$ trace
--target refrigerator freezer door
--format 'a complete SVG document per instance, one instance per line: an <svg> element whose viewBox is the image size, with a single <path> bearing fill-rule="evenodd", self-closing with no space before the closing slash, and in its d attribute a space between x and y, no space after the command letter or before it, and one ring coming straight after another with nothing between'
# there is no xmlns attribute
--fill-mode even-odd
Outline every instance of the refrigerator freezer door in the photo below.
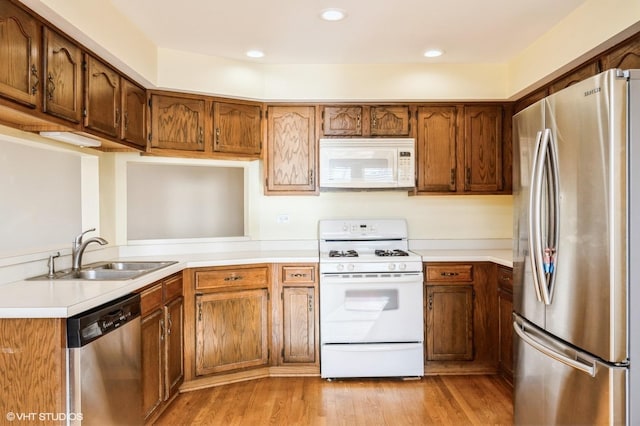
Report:
<svg viewBox="0 0 640 426"><path fill-rule="evenodd" d="M514 250L513 266L514 288L514 310L540 327L544 327L545 315L545 308L542 302L542 296L534 278L530 253L529 226L531 221L529 204L532 193L531 189L534 178L534 164L544 129L544 101L539 101L520 112L513 118L513 142L514 146L513 171L513 189L515 216L513 238Z"/></svg>
<svg viewBox="0 0 640 426"><path fill-rule="evenodd" d="M532 424L539 425L558 425L597 424L624 425L626 421L626 385L628 368L610 366L599 362L592 357L580 352L557 340L543 331L516 317L514 327L518 331L515 336L515 360L514 423L518 425ZM520 337L524 333L525 338Z"/></svg>
<svg viewBox="0 0 640 426"><path fill-rule="evenodd" d="M546 123L557 150L559 193L558 223L559 241L555 251L554 267L555 281L551 303L546 308L545 331L608 362L624 362L628 359L627 348L626 211L626 111L627 87L625 79L617 78L613 70L584 81L546 98Z"/></svg>

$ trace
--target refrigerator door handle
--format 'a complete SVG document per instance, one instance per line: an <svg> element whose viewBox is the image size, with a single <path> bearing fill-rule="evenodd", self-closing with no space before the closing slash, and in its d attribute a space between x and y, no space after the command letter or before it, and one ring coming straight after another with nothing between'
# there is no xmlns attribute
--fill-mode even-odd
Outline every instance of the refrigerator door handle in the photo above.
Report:
<svg viewBox="0 0 640 426"><path fill-rule="evenodd" d="M552 138L550 129L545 129L536 145L536 156L534 161L532 182L530 198L530 236L532 271L539 301L543 301L545 305L551 305L555 283L555 261L558 242L559 209L559 189L557 152L555 144ZM543 207L542 201L545 182L547 191L546 213L542 211ZM544 217L547 221L545 229L548 235L543 236L542 221ZM546 170L547 180L543 179Z"/></svg>
<svg viewBox="0 0 640 426"><path fill-rule="evenodd" d="M542 303L542 284L538 273L539 269L535 254L537 249L537 245L535 240L539 234L540 216L539 198L536 194L541 193L541 183L539 180L542 168L539 173L540 151L542 136L542 132L538 131L536 137L530 183L529 206L528 216L529 238L529 257L531 262L533 283L536 293L537 300Z"/></svg>
<svg viewBox="0 0 640 426"><path fill-rule="evenodd" d="M595 377L597 362L593 357L581 353L568 346L557 341L554 344L569 352L575 353L573 358L563 353L553 349L546 345L527 331L525 323L515 317L513 323L513 327L518 336L525 342L543 354L560 362L568 366Z"/></svg>

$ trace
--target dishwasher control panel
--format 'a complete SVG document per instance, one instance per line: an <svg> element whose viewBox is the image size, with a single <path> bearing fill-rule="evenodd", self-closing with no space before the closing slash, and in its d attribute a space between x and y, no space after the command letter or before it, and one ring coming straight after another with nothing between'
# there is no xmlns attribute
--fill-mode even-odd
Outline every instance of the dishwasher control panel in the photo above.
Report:
<svg viewBox="0 0 640 426"><path fill-rule="evenodd" d="M130 294L69 318L67 320L67 347L72 348L81 347L102 336L114 330L140 316L140 298L139 294Z"/></svg>

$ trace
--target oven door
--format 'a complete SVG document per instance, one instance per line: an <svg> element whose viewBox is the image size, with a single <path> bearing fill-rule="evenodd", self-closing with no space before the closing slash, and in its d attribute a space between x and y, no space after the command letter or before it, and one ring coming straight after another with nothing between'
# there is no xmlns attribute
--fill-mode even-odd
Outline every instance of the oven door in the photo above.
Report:
<svg viewBox="0 0 640 426"><path fill-rule="evenodd" d="M423 273L372 273L350 274L322 274L320 280L320 306L321 344L344 343L380 343L403 342L423 342Z"/></svg>

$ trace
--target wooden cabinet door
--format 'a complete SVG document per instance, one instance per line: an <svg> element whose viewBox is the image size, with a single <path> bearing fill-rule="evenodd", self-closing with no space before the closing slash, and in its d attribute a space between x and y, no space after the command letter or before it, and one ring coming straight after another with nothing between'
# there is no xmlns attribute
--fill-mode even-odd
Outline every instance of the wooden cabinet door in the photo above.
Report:
<svg viewBox="0 0 640 426"><path fill-rule="evenodd" d="M82 70L83 58L81 48L54 31L44 27L43 32L44 72L44 92L43 111L54 116L68 120L74 123L80 123L82 116Z"/></svg>
<svg viewBox="0 0 640 426"><path fill-rule="evenodd" d="M470 192L497 192L502 190L503 186L502 157L502 106L465 106L464 123L464 149L465 181L464 190Z"/></svg>
<svg viewBox="0 0 640 426"><path fill-rule="evenodd" d="M549 87L549 94L552 94L581 81L587 78L594 76L600 72L599 61L594 61L589 63L588 63L573 71L569 74L553 82Z"/></svg>
<svg viewBox="0 0 640 426"><path fill-rule="evenodd" d="M636 35L636 36L604 54L601 58L602 71L608 70L613 68L628 69L636 69L640 68L640 35Z"/></svg>
<svg viewBox="0 0 640 426"><path fill-rule="evenodd" d="M261 134L260 130L261 116L261 107L252 105L225 103L215 103L213 108L214 114L214 151L218 152L242 154L252 154L259 155L261 151Z"/></svg>
<svg viewBox="0 0 640 426"><path fill-rule="evenodd" d="M7 1L1 1L0 9L0 95L34 108L38 103L41 84L41 72L39 60L40 42L40 25L34 18L12 3Z"/></svg>
<svg viewBox="0 0 640 426"><path fill-rule="evenodd" d="M316 164L315 107L309 107L273 106L268 108L267 135L266 173L267 177L265 192L274 194L281 193L291 194L296 193L307 194L311 192L317 193Z"/></svg>
<svg viewBox="0 0 640 426"><path fill-rule="evenodd" d="M121 113L120 75L108 65L94 57L90 55L86 55L85 94L85 110L84 127L104 134L115 138L119 137Z"/></svg>
<svg viewBox="0 0 640 426"><path fill-rule="evenodd" d="M159 95L153 94L151 98L151 147L155 148L185 150L190 151L205 151L205 101L201 99L183 97Z"/></svg>
<svg viewBox="0 0 640 426"><path fill-rule="evenodd" d="M249 290L204 294L196 296L196 375L204 375L219 372L255 366L267 365L269 360L268 355L268 289Z"/></svg>
<svg viewBox="0 0 640 426"><path fill-rule="evenodd" d="M427 361L433 361L472 360L474 352L473 339L473 285L427 285L427 328L426 337Z"/></svg>
<svg viewBox="0 0 640 426"><path fill-rule="evenodd" d="M184 304L183 297L178 297L165 306L165 312L166 336L165 347L166 351L165 356L166 361L165 376L165 400L171 398L177 391L184 378L183 345L183 339L184 331L183 327L184 315Z"/></svg>
<svg viewBox="0 0 640 426"><path fill-rule="evenodd" d="M314 301L314 287L284 287L282 295L283 297L283 324L284 328L283 339L283 353L282 355L284 363L311 363L315 362L315 324Z"/></svg>
<svg viewBox="0 0 640 426"><path fill-rule="evenodd" d="M164 342L164 314L163 309L158 309L142 318L141 328L142 354L142 394L143 414L145 419L152 415L157 408L162 404L164 399L163 372Z"/></svg>
<svg viewBox="0 0 640 426"><path fill-rule="evenodd" d="M146 147L147 140L146 137L146 93L145 89L126 79L121 79L122 84L121 88L122 98L121 102L122 116L120 139L142 149Z"/></svg>
<svg viewBox="0 0 640 426"><path fill-rule="evenodd" d="M453 106L446 106L442 107L419 107L418 112L416 149L417 158L418 191L451 192L456 192L456 167L457 127L457 108Z"/></svg>
<svg viewBox="0 0 640 426"><path fill-rule="evenodd" d="M408 136L410 128L409 124L410 116L408 106L372 106L370 109L370 134L373 136Z"/></svg>
<svg viewBox="0 0 640 426"><path fill-rule="evenodd" d="M323 134L326 136L362 136L362 107L358 106L350 107L341 107L325 106L323 112Z"/></svg>

